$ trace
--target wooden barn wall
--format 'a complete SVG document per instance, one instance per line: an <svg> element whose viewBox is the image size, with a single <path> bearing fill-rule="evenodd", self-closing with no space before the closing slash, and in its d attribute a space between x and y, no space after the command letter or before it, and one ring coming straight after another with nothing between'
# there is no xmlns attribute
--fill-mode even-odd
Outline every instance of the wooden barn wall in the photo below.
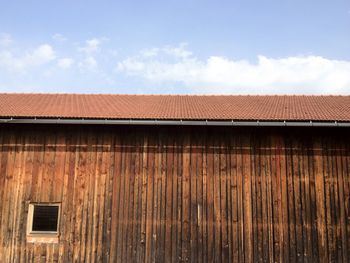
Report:
<svg viewBox="0 0 350 263"><path fill-rule="evenodd" d="M289 129L255 128L149 127L34 126L1 125L0 133L0 262L350 262L350 157L349 130L339 128L323 129L319 128ZM58 244L26 243L26 225L29 202L62 202L59 240Z"/></svg>

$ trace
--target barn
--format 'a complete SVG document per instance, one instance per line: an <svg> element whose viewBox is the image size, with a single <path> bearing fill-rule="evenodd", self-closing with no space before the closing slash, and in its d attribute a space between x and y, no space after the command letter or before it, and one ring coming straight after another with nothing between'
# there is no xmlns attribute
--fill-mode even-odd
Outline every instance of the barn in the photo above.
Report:
<svg viewBox="0 0 350 263"><path fill-rule="evenodd" d="M52 94L7 94L0 94L0 262L9 262L350 262L350 96L206 96L172 95Z"/></svg>

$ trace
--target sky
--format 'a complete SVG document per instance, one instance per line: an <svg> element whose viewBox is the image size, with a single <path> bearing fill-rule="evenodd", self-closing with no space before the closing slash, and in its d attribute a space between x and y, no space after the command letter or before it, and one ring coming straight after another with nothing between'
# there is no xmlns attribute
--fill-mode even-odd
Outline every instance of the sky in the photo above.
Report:
<svg viewBox="0 0 350 263"><path fill-rule="evenodd" d="M58 1L20 0L0 1L0 92L98 93L139 94L330 94L350 95L350 0L344 0L273 0L220 1L198 0L99 1L62 0Z"/></svg>

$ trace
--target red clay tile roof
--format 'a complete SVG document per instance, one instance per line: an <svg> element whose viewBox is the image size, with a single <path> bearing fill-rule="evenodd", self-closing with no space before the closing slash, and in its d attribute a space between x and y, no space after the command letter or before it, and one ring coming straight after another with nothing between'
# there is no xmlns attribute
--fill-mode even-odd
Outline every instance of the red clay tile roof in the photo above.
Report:
<svg viewBox="0 0 350 263"><path fill-rule="evenodd" d="M186 120L274 120L305 121L350 121L350 96L202 96L180 95L130 95L86 94L0 94L0 118L6 118L10 117L17 118L79 118L102 119L142 119L177 120L181 119Z"/></svg>

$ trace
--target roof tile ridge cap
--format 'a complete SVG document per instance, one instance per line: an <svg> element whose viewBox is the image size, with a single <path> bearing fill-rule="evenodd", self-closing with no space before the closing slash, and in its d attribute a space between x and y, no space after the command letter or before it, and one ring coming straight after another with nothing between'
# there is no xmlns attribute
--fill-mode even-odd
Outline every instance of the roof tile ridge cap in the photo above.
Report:
<svg viewBox="0 0 350 263"><path fill-rule="evenodd" d="M139 94L105 93L79 93L57 92L0 92L0 95L45 95L49 96L58 95L66 95L89 96L135 96L144 97L148 96L161 97L294 97L323 98L350 98L350 93L349 95L341 94Z"/></svg>

